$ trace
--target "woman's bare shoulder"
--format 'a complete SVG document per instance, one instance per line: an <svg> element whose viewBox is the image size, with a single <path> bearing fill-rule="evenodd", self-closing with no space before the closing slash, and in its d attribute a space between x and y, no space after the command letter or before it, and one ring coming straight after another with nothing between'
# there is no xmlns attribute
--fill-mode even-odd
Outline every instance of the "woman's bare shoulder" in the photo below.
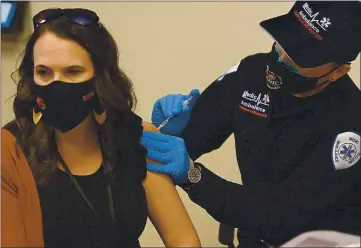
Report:
<svg viewBox="0 0 361 248"><path fill-rule="evenodd" d="M157 127L150 123L143 120L142 123L142 125L144 129L144 131L149 132L153 132L160 133L160 132L157 128Z"/></svg>
<svg viewBox="0 0 361 248"><path fill-rule="evenodd" d="M166 246L175 247L201 247L201 244L198 235L186 210L170 177L164 174L148 171L146 178L143 183L147 198L148 212L150 218L157 230ZM149 132L154 132L161 133L153 124L143 121L142 124L144 131ZM160 164L159 162L147 158L147 163Z"/></svg>
<svg viewBox="0 0 361 248"><path fill-rule="evenodd" d="M143 131L148 132L153 132L160 133L160 131L152 124L145 121L142 121ZM159 162L152 160L151 159L147 157L146 159L147 163L160 164ZM158 177L162 177L166 178L166 176L164 175L158 175ZM150 174L155 174L153 173L152 173ZM149 175L149 170L148 173Z"/></svg>

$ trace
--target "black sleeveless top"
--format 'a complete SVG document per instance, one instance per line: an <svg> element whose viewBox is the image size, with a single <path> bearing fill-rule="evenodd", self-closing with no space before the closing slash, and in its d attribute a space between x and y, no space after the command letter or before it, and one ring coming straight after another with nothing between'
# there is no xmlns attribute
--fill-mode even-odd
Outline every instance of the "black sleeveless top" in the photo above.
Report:
<svg viewBox="0 0 361 248"><path fill-rule="evenodd" d="M90 201L101 218L99 222L82 197L67 174L58 168L46 185L38 186L41 208L43 218L44 240L46 247L128 247L140 247L138 240L145 227L147 219L147 203L144 189L141 183L146 175L146 150L140 146L139 141L143 130L140 118L132 113L126 119L124 126L126 130L127 141L117 168L120 172L111 184L116 222L116 229L113 233L111 214L109 208L106 179L102 165L95 174L87 176L74 176L86 196Z"/></svg>

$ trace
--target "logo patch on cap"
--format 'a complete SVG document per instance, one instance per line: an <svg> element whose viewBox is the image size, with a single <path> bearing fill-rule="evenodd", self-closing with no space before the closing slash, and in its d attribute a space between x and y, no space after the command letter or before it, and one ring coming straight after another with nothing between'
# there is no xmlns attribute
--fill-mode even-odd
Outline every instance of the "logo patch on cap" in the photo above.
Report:
<svg viewBox="0 0 361 248"><path fill-rule="evenodd" d="M282 78L275 73L271 71L270 70L268 65L267 64L266 75L266 79L267 87L273 90L278 89L281 87L282 83Z"/></svg>
<svg viewBox="0 0 361 248"><path fill-rule="evenodd" d="M360 135L356 133L352 132L345 132L337 135L334 142L332 149L332 161L336 170L346 169L352 166L357 163L360 159Z"/></svg>
<svg viewBox="0 0 361 248"><path fill-rule="evenodd" d="M330 18L326 17L321 17L319 16L319 12L314 11L307 2L302 5L302 10L294 10L294 12L293 12L295 16L298 20L315 38L319 40L323 40L323 38L320 34L321 28L323 31L327 31L327 28L332 25L331 24Z"/></svg>

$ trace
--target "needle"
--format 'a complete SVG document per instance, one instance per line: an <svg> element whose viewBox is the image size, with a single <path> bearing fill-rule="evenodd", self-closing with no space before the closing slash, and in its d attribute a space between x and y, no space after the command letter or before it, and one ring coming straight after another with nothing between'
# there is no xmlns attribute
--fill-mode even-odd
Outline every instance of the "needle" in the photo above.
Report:
<svg viewBox="0 0 361 248"><path fill-rule="evenodd" d="M171 119L176 116L171 116L173 117L169 117L162 123L161 124L158 128L158 130L159 130L165 126L169 121ZM190 97L182 102L182 107L184 107L188 105L189 103L193 98L193 96L190 96Z"/></svg>

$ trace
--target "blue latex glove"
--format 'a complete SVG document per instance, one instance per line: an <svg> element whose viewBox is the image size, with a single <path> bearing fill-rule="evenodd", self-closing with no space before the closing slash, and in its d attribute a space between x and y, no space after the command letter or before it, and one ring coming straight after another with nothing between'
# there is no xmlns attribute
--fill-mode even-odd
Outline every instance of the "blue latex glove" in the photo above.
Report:
<svg viewBox="0 0 361 248"><path fill-rule="evenodd" d="M187 177L188 171L190 167L190 158L186 149L183 139L174 136L170 136L158 133L150 132L144 132L140 140L140 144L148 151L147 157L163 164L147 164L148 170L158 173L166 174L171 177L175 184L181 184L187 181Z"/></svg>
<svg viewBox="0 0 361 248"><path fill-rule="evenodd" d="M160 130L162 133L174 136L180 136L180 135L187 125L190 119L191 111L200 93L199 89L193 89L189 95L173 94L167 95L157 100L153 107L152 116L152 123L157 127L162 123L169 117L174 117L170 119L166 126L165 126ZM193 99L189 103L189 104L183 107L183 101L187 100L193 95Z"/></svg>

